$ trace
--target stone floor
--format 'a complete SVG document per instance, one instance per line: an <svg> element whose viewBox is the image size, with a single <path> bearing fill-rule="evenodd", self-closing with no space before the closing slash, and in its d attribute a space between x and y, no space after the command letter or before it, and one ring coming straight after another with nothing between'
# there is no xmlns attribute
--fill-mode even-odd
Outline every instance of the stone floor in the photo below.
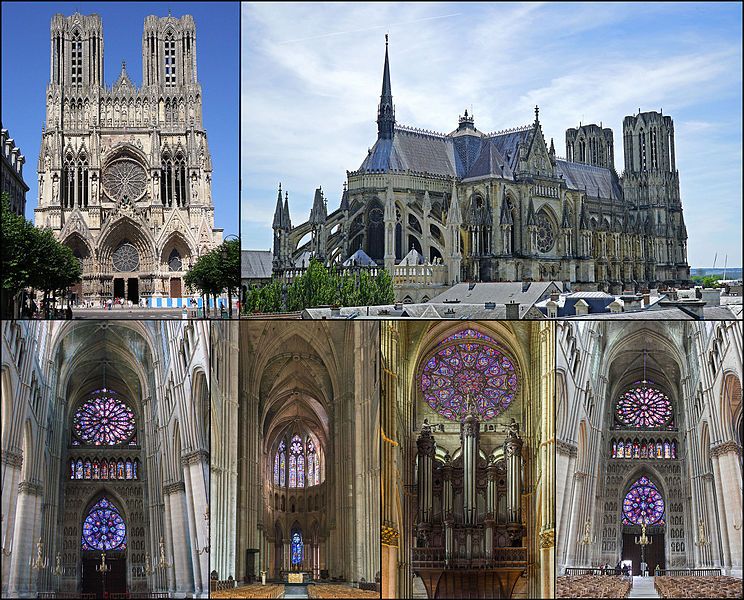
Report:
<svg viewBox="0 0 744 600"><path fill-rule="evenodd" d="M633 587L628 597L631 598L658 598L660 597L657 592L654 585L654 577L647 577L633 576Z"/></svg>

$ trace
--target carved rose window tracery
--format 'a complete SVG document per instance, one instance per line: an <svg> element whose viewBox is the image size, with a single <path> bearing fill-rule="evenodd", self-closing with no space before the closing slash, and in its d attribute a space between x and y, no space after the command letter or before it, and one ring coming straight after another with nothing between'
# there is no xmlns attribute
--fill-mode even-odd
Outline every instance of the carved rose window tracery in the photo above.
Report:
<svg viewBox="0 0 744 600"><path fill-rule="evenodd" d="M145 169L139 164L133 160L126 159L117 161L110 165L103 171L102 182L108 196L117 201L127 200L132 201L137 200L145 193L148 181Z"/></svg>
<svg viewBox="0 0 744 600"><path fill-rule="evenodd" d="M537 246L539 251L543 253L549 252L554 247L555 241L555 235L551 219L543 212L541 212L536 216L537 234Z"/></svg>

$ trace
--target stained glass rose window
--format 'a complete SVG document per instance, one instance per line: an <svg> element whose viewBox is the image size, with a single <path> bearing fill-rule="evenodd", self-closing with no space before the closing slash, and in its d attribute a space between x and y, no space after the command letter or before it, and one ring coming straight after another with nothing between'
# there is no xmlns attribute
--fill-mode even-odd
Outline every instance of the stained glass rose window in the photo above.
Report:
<svg viewBox="0 0 744 600"><path fill-rule="evenodd" d="M75 413L73 419L73 431L78 440L86 444L109 446L125 443L131 440L135 432L135 421L133 412L110 390L104 388L94 393L92 398L83 404Z"/></svg>
<svg viewBox="0 0 744 600"><path fill-rule="evenodd" d="M116 506L104 496L90 510L83 523L82 550L98 550L102 551L121 550L126 549L126 526L123 519Z"/></svg>
<svg viewBox="0 0 744 600"><path fill-rule="evenodd" d="M138 163L133 160L127 159L122 159L115 162L106 167L102 176L102 183L107 194L111 198L116 201L127 199L133 201L138 199L144 194L147 184L147 176L144 168Z"/></svg>
<svg viewBox="0 0 744 600"><path fill-rule="evenodd" d="M495 340L473 329L465 329L450 336L441 342L433 354L424 362L420 377L420 387L428 405L447 419L458 421L464 417L467 411L468 400L472 401L482 420L490 420L505 411L513 400L517 390L518 378L515 364Z"/></svg>
<svg viewBox="0 0 744 600"><path fill-rule="evenodd" d="M537 246L539 251L545 253L551 251L555 243L555 234L552 220L542 211L538 213L536 218L537 234Z"/></svg>
<svg viewBox="0 0 744 600"><path fill-rule="evenodd" d="M618 399L616 407L616 418L619 423L626 426L637 428L659 428L669 424L673 415L671 403L667 396L656 388L648 381L638 381Z"/></svg>
<svg viewBox="0 0 744 600"><path fill-rule="evenodd" d="M645 524L646 526L658 524L663 524L663 520L665 504L661 494L654 483L648 478L643 476L632 485L623 502L623 523L627 525L632 524L640 525Z"/></svg>

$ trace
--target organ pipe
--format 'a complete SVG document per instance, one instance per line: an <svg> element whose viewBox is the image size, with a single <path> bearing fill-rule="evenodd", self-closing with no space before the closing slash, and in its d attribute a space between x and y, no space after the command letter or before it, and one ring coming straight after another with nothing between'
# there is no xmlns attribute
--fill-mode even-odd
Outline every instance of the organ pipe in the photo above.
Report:
<svg viewBox="0 0 744 600"><path fill-rule="evenodd" d="M523 443L519 435L519 426L513 418L508 428L508 434L504 444L504 451L507 462L507 514L509 523L521 523L521 510L520 506L521 490L521 482L522 460L521 451Z"/></svg>

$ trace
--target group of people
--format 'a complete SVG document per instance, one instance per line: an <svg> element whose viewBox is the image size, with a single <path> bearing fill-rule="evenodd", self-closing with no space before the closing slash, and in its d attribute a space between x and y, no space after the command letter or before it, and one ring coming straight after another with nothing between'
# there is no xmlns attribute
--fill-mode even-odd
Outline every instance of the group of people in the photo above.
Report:
<svg viewBox="0 0 744 600"><path fill-rule="evenodd" d="M629 565L619 560L614 568L608 563L607 563L598 567L602 573L606 575L627 576L631 576L631 569ZM648 576L648 565L644 562L640 562L640 576ZM658 576L660 573L660 566L657 564L653 573Z"/></svg>

